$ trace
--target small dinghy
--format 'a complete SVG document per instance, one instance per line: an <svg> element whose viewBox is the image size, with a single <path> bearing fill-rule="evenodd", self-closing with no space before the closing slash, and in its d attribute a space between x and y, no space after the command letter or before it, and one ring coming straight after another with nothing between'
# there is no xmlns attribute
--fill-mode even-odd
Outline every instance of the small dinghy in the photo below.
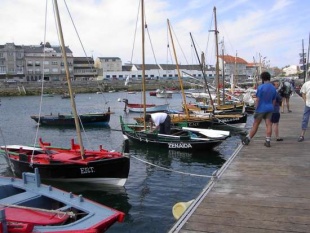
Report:
<svg viewBox="0 0 310 233"><path fill-rule="evenodd" d="M23 178L0 177L0 232L7 233L13 232L28 233L40 232L67 233L71 232L79 233L104 232L112 225L116 222L122 222L125 215L121 212L86 199L81 195L78 196L68 192L47 185L41 184L40 177L37 168L34 173L23 173Z"/></svg>

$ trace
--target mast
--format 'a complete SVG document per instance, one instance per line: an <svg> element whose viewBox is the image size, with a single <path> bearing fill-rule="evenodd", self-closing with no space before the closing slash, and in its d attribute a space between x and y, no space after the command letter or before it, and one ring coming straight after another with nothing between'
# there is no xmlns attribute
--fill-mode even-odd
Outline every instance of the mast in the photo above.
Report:
<svg viewBox="0 0 310 233"><path fill-rule="evenodd" d="M307 57L306 64L306 81L308 78L308 73L309 63L309 59L310 45L310 32L309 34L308 49Z"/></svg>
<svg viewBox="0 0 310 233"><path fill-rule="evenodd" d="M185 110L185 112L188 119L189 115L189 114L187 106L186 99L184 92L183 83L181 79L180 69L179 68L178 61L176 53L173 39L171 31L169 19L167 19L167 22L170 36L172 45L173 46L173 50L176 64L178 74L178 78L180 85L183 101L184 106Z"/></svg>
<svg viewBox="0 0 310 233"><path fill-rule="evenodd" d="M57 5L57 0L54 0L54 3L56 12L56 16L58 27L59 35L61 43L62 53L64 60L64 64L66 73L66 77L69 91L71 104L73 114L75 122L76 129L78 140L80 147L80 151L82 159L84 159L84 153L85 155L82 139L79 121L75 103L74 96L72 91L72 87L71 83L70 74L68 66L66 51L64 39L62 29L59 13L58 4Z"/></svg>
<svg viewBox="0 0 310 233"><path fill-rule="evenodd" d="M302 40L302 61L304 72L304 83L305 83L307 71L306 70L305 60L304 45L304 40Z"/></svg>
<svg viewBox="0 0 310 233"><path fill-rule="evenodd" d="M214 10L215 27L214 33L215 33L216 52L216 72L217 88L217 103L219 107L220 104L220 99L219 82L219 60L218 37L218 33L219 33L217 29L217 22L216 11L216 7L214 7L213 12Z"/></svg>
<svg viewBox="0 0 310 233"><path fill-rule="evenodd" d="M210 102L210 103L212 106L212 112L214 115L215 109L214 105L210 91L208 82L206 78L205 69L206 65L205 64L205 57L203 52L201 56L201 60L200 62L199 58L195 44L191 33L190 34L190 35L194 48L198 61L200 65L200 69L201 69L203 75L204 85L205 90L207 90L209 96Z"/></svg>
<svg viewBox="0 0 310 233"><path fill-rule="evenodd" d="M233 81L233 91L235 87L236 86L239 84L237 82L239 74L238 75L237 64L237 57L238 55L236 50L236 52L234 64L234 73L233 78L234 76Z"/></svg>
<svg viewBox="0 0 310 233"><path fill-rule="evenodd" d="M223 105L225 102L225 71L224 56L224 48L225 50L224 43L224 39L223 37L222 44L222 73L223 87L223 91L222 95L223 101Z"/></svg>
<svg viewBox="0 0 310 233"><path fill-rule="evenodd" d="M145 76L145 40L144 25L144 0L141 0L141 14L142 32L142 67L142 86L143 98L144 114L144 118L145 120L146 112L146 97ZM146 123L144 120L144 131L146 128Z"/></svg>

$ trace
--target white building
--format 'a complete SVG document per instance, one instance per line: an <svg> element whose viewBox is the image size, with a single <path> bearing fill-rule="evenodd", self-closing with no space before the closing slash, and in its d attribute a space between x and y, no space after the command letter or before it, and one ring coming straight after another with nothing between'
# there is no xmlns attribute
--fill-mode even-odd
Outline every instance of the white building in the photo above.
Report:
<svg viewBox="0 0 310 233"><path fill-rule="evenodd" d="M283 68L283 72L285 73L285 76L289 76L296 75L299 71L299 66L295 65L291 65L285 68Z"/></svg>

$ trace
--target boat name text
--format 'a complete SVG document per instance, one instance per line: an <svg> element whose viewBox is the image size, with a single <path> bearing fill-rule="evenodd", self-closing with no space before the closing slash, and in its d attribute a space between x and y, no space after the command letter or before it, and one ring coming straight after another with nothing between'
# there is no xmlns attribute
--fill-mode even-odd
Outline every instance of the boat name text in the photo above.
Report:
<svg viewBox="0 0 310 233"><path fill-rule="evenodd" d="M238 118L229 118L227 119L219 119L219 122L224 122L225 123L226 122L237 121L240 119Z"/></svg>
<svg viewBox="0 0 310 233"><path fill-rule="evenodd" d="M188 126L190 127L197 126L195 127L199 126L199 123L194 122L192 123L188 123Z"/></svg>
<svg viewBox="0 0 310 233"><path fill-rule="evenodd" d="M192 147L190 143L168 143L168 148L192 148Z"/></svg>
<svg viewBox="0 0 310 233"><path fill-rule="evenodd" d="M94 167L87 167L85 168L80 168L81 172L81 174L95 173L95 171Z"/></svg>

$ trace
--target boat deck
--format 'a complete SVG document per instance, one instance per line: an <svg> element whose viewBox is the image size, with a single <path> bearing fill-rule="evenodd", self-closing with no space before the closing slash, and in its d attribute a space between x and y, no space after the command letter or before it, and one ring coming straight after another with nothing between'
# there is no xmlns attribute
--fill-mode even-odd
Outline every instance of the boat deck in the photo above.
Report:
<svg viewBox="0 0 310 233"><path fill-rule="evenodd" d="M304 106L303 99L295 94L290 101L292 113L285 113L281 115L280 124L280 136L285 140L277 143L273 138L270 149L263 145L265 138L265 127L263 122L257 133L248 146L239 145L236 151L211 180L201 193L176 223L168 232L194 233L201 232L218 232L229 233L234 232L243 233L310 232L310 133L306 133L304 142L297 142L300 131L301 119Z"/></svg>

